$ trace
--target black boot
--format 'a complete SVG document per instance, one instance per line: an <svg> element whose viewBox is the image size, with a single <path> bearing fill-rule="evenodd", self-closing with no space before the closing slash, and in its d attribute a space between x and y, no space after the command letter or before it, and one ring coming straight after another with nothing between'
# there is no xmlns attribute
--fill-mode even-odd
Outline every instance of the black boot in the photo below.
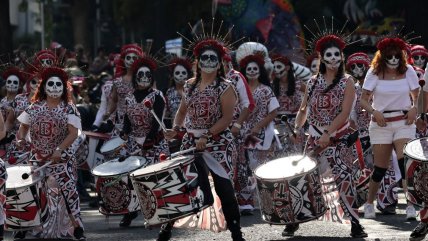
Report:
<svg viewBox="0 0 428 241"><path fill-rule="evenodd" d="M351 233L350 235L354 238L364 238L368 236L368 235L364 230L363 226L360 224L355 222L351 222Z"/></svg>
<svg viewBox="0 0 428 241"><path fill-rule="evenodd" d="M4 232L4 225L0 225L0 240L3 240Z"/></svg>
<svg viewBox="0 0 428 241"><path fill-rule="evenodd" d="M133 211L135 212L132 212L125 214L120 222L119 226L122 227L126 227L130 226L130 223L131 225L133 219L134 219L138 216L138 212L137 211Z"/></svg>
<svg viewBox="0 0 428 241"><path fill-rule="evenodd" d="M428 224L426 223L420 222L412 232L409 239L411 241L416 241L423 240L427 234L428 232Z"/></svg>
<svg viewBox="0 0 428 241"><path fill-rule="evenodd" d="M74 229L74 233L73 234L76 240L78 240L85 241L86 239L86 237L84 235L84 231L82 227L78 227Z"/></svg>
<svg viewBox="0 0 428 241"><path fill-rule="evenodd" d="M284 237L287 237L294 236L294 234L299 228L299 224L290 224L286 225L282 233L283 238Z"/></svg>
<svg viewBox="0 0 428 241"><path fill-rule="evenodd" d="M160 231L158 235L158 237L156 241L167 241L171 238L172 232L172 230L173 224L169 223L165 224L163 224Z"/></svg>
<svg viewBox="0 0 428 241"><path fill-rule="evenodd" d="M228 229L230 230L232 239L234 241L245 241L245 239L243 237L243 233L242 233L239 220L234 220L230 222L227 222Z"/></svg>

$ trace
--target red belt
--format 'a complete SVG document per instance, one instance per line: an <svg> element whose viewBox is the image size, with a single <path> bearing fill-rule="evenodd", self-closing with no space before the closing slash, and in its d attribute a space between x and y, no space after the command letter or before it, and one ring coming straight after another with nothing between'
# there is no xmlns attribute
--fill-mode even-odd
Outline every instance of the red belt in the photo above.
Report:
<svg viewBox="0 0 428 241"><path fill-rule="evenodd" d="M401 120L405 120L406 119L405 115L399 115L401 116L389 117L384 118L386 122L392 122ZM373 116L371 120L374 122L376 122L376 120Z"/></svg>

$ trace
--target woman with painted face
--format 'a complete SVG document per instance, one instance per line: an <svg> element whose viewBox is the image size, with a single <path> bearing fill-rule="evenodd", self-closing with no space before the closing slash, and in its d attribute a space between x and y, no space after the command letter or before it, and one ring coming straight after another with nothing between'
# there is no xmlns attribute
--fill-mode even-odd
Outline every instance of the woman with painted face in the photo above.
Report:
<svg viewBox="0 0 428 241"><path fill-rule="evenodd" d="M0 210L0 240L3 240L4 230L4 224L6 216L5 210L6 196L6 184L7 176L6 167L4 162L0 157ZM1 115L0 116L0 140L6 137L6 133L5 123Z"/></svg>
<svg viewBox="0 0 428 241"><path fill-rule="evenodd" d="M374 168L371 179L367 201L364 207L364 218L375 218L375 212L373 204L374 198L379 187L380 182L384 176L389 164L390 154L394 148L397 154L399 169L403 178L405 175L405 168L403 152L404 145L410 140L414 139L416 134L416 128L414 123L416 119L419 88L418 78L414 70L406 61L406 42L400 38L392 38L384 37L377 44L378 51L376 53L364 82L361 100L361 106L373 116L369 126L369 133L374 155ZM424 238L428 230L427 219L421 215L422 222L415 229L411 234L411 238ZM407 209L411 209L412 216L417 216L412 205L408 205ZM406 188L406 184L403 180L403 188ZM373 103L368 101L373 98Z"/></svg>
<svg viewBox="0 0 428 241"><path fill-rule="evenodd" d="M220 199L227 224L227 228L231 231L233 241L244 241L241 230L239 209L232 182L233 178L233 167L232 163L233 155L237 155L232 133L229 128L233 117L234 102L236 104L236 94L230 82L224 79L225 76L222 61L225 51L223 47L216 39L204 39L196 43L193 52L197 60L196 77L188 80L184 87L184 95L174 120L174 129L166 131L166 138L171 139L175 137L177 128L185 127L187 132L183 138L182 149L188 149L195 146L197 150L203 151L202 159L194 162L202 179L208 178L208 171L213 179L216 192ZM158 241L169 240L171 236L172 222L162 226ZM212 204L214 198L210 197L205 198L207 202ZM205 186L206 194L211 195L209 187ZM209 183L207 179L203 183ZM213 146L207 147L208 143Z"/></svg>
<svg viewBox="0 0 428 241"><path fill-rule="evenodd" d="M286 125L294 127L296 115L302 101L306 86L303 82L297 80L294 74L292 62L286 57L278 54L271 56L274 64L274 70L273 89L275 95L278 100L280 106L277 112L277 117L276 123L283 125L280 129L282 135L285 133L287 139L291 140L291 142L287 141L283 142L285 153L286 155L293 154L302 153L304 141L304 132L293 133L293 130L284 125ZM289 124L283 122L287 121ZM288 118L284 118L285 115Z"/></svg>
<svg viewBox="0 0 428 241"><path fill-rule="evenodd" d="M319 73L309 80L307 89L300 108L296 118L295 129L301 128L307 119L309 126L309 137L306 146L307 153L313 153L320 164L320 172L325 173L329 167L336 183L339 196L339 203L345 214L351 220L351 237L358 238L368 237L359 221L357 197L356 187L353 178L354 169L353 162L357 157L353 154L354 145L349 127L349 119L355 96L355 90L353 78L345 74L343 51L346 45L345 41L340 35L334 34L326 34L313 41L315 49L319 55L320 61ZM288 225L283 232L283 236L292 236L299 226L297 225Z"/></svg>
<svg viewBox="0 0 428 241"><path fill-rule="evenodd" d="M245 156L247 158L248 168L252 170L269 159L270 159L272 151L272 143L274 139L274 123L273 121L277 114L277 109L279 108L279 104L270 86L270 80L269 75L265 67L264 57L258 54L253 54L247 56L241 60L239 64L241 69L240 71L245 74L254 102L254 108L247 119L243 126L242 135L244 140ZM246 195L240 195L241 198L245 198L246 203L254 208L253 193L251 192ZM240 173L237 175L244 175L244 178L239 178L243 180L248 180L249 175L251 175L251 171L244 173Z"/></svg>
<svg viewBox="0 0 428 241"><path fill-rule="evenodd" d="M134 89L132 83L132 74L131 67L134 61L142 57L143 53L141 47L136 44L130 44L122 46L120 56L121 54L121 61L118 62L115 67L116 69L116 75L120 77L113 80L113 85L111 91L110 98L109 98L107 111L104 115L104 119L109 119L114 124L114 128L112 134L113 137L119 135L123 128L125 99L127 95L132 93Z"/></svg>
<svg viewBox="0 0 428 241"><path fill-rule="evenodd" d="M311 71L312 75L316 75L318 73L319 69L319 57L317 53L312 53L307 57L307 61L306 65Z"/></svg>
<svg viewBox="0 0 428 241"><path fill-rule="evenodd" d="M53 161L45 170L46 175L51 181L45 180L43 183L47 190L47 203L50 207L49 216L40 229L35 230L36 235L40 238L55 238L68 237L72 235L79 240L86 240L83 231L83 225L80 214L80 205L79 196L76 188L75 157L75 149L72 144L78 136L78 130L81 129L81 123L80 116L75 106L71 102L70 93L67 92L68 77L66 73L63 69L55 67L49 67L42 69L40 76L41 81L32 100L32 104L25 109L18 118L21 123L17 136L17 146L19 148L25 145L28 132L31 140L31 153L35 161L42 163L49 161ZM60 195L64 198L65 207L57 201L58 197L56 192L48 190L58 187ZM26 231L20 231L15 234L15 238L25 238ZM69 217L69 222L64 222L64 215L66 212Z"/></svg>
<svg viewBox="0 0 428 241"><path fill-rule="evenodd" d="M168 144L159 125L147 105L147 101L153 109L156 115L162 120L165 112L165 101L162 92L153 88L154 80L153 72L157 67L156 62L149 57L144 56L133 63L131 70L133 74L132 83L134 88L134 92L125 98L124 121L124 126L121 135L122 139L128 140L127 147L128 151L134 155L146 157L147 165L150 165L159 162L159 157L161 153L169 155L169 151ZM126 213L120 223L120 227L128 227L134 219L138 216L138 211ZM130 188L133 189L130 180L129 182Z"/></svg>

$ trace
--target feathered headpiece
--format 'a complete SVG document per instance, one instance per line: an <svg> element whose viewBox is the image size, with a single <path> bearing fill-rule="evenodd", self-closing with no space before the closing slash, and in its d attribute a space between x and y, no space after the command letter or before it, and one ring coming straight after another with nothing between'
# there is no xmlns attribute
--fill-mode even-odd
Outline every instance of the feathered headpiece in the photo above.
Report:
<svg viewBox="0 0 428 241"><path fill-rule="evenodd" d="M174 69L177 65L181 65L187 69L187 70L191 70L192 68L192 64L190 59L186 58L175 57L170 60L168 65L170 72L174 71Z"/></svg>
<svg viewBox="0 0 428 241"><path fill-rule="evenodd" d="M251 54L253 55L249 55L242 59L239 63L240 68L245 68L249 63L253 62L257 63L260 67L264 67L265 62L264 60L264 56L260 54Z"/></svg>
<svg viewBox="0 0 428 241"><path fill-rule="evenodd" d="M66 82L68 79L68 75L64 69L56 67L47 67L43 69L40 74L40 78L44 81L50 78L51 77L55 76L59 78L64 82Z"/></svg>
<svg viewBox="0 0 428 241"><path fill-rule="evenodd" d="M411 55L414 56L420 55L428 57L428 50L422 45L413 45L411 48Z"/></svg>
<svg viewBox="0 0 428 241"><path fill-rule="evenodd" d="M141 47L137 44L127 44L122 46L120 54L123 59L127 54L132 53L134 53L139 56L143 56L143 52Z"/></svg>
<svg viewBox="0 0 428 241"><path fill-rule="evenodd" d="M271 54L271 56L272 62L279 61L286 65L287 65L291 62L290 61L286 56L280 54L275 53Z"/></svg>
<svg viewBox="0 0 428 241"><path fill-rule="evenodd" d="M17 76L21 83L25 81L25 74L18 67L14 66L8 66L10 67L6 67L2 73L1 77L5 80L10 76L13 75Z"/></svg>
<svg viewBox="0 0 428 241"><path fill-rule="evenodd" d="M408 38L415 32L411 32L407 34L401 34L404 27L400 29L402 30L396 31L396 30L388 34L379 36L376 46L378 50L383 51L388 47L395 48L397 48L404 51L410 51L410 48L407 46L410 46L410 41L421 37L419 36Z"/></svg>
<svg viewBox="0 0 428 241"><path fill-rule="evenodd" d="M315 24L317 28L317 32L310 29L305 25L304 26L313 36L311 40L305 40L308 46L307 52L318 51L316 52L321 52L324 50L328 43L333 43L342 51L348 45L355 43L356 42L351 42L351 34L353 33L348 34L344 34L343 31L346 26L348 21L347 20L340 30L334 29L334 17L331 18L331 29L327 24L325 18L323 17L324 26L324 30L321 30L320 26L316 20L314 20Z"/></svg>

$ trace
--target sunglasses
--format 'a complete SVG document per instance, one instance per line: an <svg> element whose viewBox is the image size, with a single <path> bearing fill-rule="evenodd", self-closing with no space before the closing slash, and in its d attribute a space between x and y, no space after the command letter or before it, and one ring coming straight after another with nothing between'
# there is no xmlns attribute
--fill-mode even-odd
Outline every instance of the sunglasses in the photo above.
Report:
<svg viewBox="0 0 428 241"><path fill-rule="evenodd" d="M62 82L55 82L51 81L46 84L50 87L53 87L54 85L54 84L58 87L62 86Z"/></svg>
<svg viewBox="0 0 428 241"><path fill-rule="evenodd" d="M203 54L202 56L201 54L200 60L205 61L209 60L208 59L213 62L218 61L218 57L215 55L209 55Z"/></svg>

